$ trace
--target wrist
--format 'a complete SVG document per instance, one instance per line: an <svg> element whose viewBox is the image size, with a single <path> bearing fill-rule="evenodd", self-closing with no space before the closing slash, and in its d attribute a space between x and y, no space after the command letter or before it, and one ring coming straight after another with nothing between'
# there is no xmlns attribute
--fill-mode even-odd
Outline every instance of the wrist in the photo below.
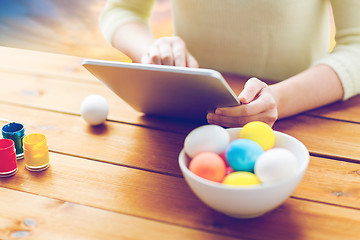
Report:
<svg viewBox="0 0 360 240"><path fill-rule="evenodd" d="M277 83L269 86L274 99L276 103L276 106L278 114L278 119L282 118L281 107L280 107L282 104L282 98L281 89L278 85L278 83Z"/></svg>
<svg viewBox="0 0 360 240"><path fill-rule="evenodd" d="M288 117L297 113L296 109L298 109L292 105L292 101L296 94L293 92L295 88L289 86L287 80L282 81L269 86L271 90L276 103L278 115L278 119ZM302 103L298 103L296 104L300 104Z"/></svg>

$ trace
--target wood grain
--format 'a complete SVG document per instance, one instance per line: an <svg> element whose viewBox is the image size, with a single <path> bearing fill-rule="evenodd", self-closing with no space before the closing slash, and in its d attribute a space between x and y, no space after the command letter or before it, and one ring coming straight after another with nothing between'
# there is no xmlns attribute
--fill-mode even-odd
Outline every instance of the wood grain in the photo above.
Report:
<svg viewBox="0 0 360 240"><path fill-rule="evenodd" d="M29 74L37 76L48 76L65 77L69 79L76 80L97 81L96 78L91 76L81 65L82 58L78 57L59 54L48 53L35 51L12 48L0 47L0 72L7 72Z"/></svg>
<svg viewBox="0 0 360 240"><path fill-rule="evenodd" d="M22 123L27 134L39 132L47 136L49 148L53 151L88 158L95 159L101 161L139 168L144 168L150 170L164 172L170 174L180 175L180 171L176 164L178 154L182 148L185 135L148 128L144 128L126 124L120 124L108 121L106 124L96 127L90 127L83 119L78 116L64 114L60 113L14 106L5 105L0 103L0 107L3 118ZM159 159L164 159L160 163Z"/></svg>
<svg viewBox="0 0 360 240"><path fill-rule="evenodd" d="M84 205L94 208L129 215L143 219L147 219L229 236L256 239L274 239L274 237L281 239L291 239L302 234L306 237L316 236L329 237L331 233L340 236L345 229L347 236L354 236L359 230L357 226L360 220L359 203L353 203L358 210L320 203L322 199L337 204L348 203L357 197L345 194L336 198L328 192L333 178L339 178L343 175L342 183L350 188L357 188L356 175L347 175L337 170L336 164L327 168L328 175L317 174L312 177L312 174L321 171L321 165L326 159L311 158L311 162L317 162L309 167L314 168L300 185L294 196L298 198L304 198L303 192L318 201L314 202L290 198L279 208L257 219L245 220L231 218L210 209L203 204L190 190L182 178L113 165L59 154L51 153L51 167L47 170L36 174L25 170L23 161L19 161L19 172L13 177L0 180L1 186L35 194L54 199L63 204L72 206L77 205ZM343 171L352 171L355 164L348 164L343 166ZM320 184L315 184L310 180L320 178ZM76 220L72 220L74 225L84 225ZM257 226L263 229L263 234L259 234ZM331 229L334 223L338 226L336 230ZM29 216L36 219L36 214ZM348 226L352 226L352 230L348 230ZM346 219L347 224L341 224ZM332 174L332 178L326 178ZM18 205L11 203L13 207Z"/></svg>
<svg viewBox="0 0 360 240"><path fill-rule="evenodd" d="M291 118L278 121L274 124L274 129L291 135L303 142L310 151L315 154L336 158L341 158L348 159L352 161L360 161L360 133L360 124L355 124L353 123L307 116L303 115L299 115Z"/></svg>
<svg viewBox="0 0 360 240"><path fill-rule="evenodd" d="M27 239L46 240L50 239L54 240L59 239L118 239L167 239L170 235L172 239L220 239L229 240L234 238L197 230L136 217L128 215L120 214L59 200L16 191L4 188L0 188L0 193L4 202L11 202L14 207L10 208L5 204L1 204L0 209L0 225L1 223L0 239Z"/></svg>
<svg viewBox="0 0 360 240"><path fill-rule="evenodd" d="M356 96L346 101L336 103L317 109L314 110L307 113L309 115L318 116L342 120L353 122L360 123L360 96Z"/></svg>
<svg viewBox="0 0 360 240"><path fill-rule="evenodd" d="M316 157L310 157L310 163L302 181L292 196L298 198L312 200L320 202L334 204L353 208L360 209L360 189L359 185L360 181L360 165L357 163L352 163Z"/></svg>

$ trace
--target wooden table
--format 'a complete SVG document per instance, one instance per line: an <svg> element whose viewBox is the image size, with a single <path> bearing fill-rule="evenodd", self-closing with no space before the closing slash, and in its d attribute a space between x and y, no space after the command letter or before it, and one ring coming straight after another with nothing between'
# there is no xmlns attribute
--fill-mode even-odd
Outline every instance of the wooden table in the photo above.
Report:
<svg viewBox="0 0 360 240"><path fill-rule="evenodd" d="M187 133L198 125L190 122L178 122L144 117L133 110L81 66L81 58L1 47L0 54L0 117L21 123L25 126L26 134L40 132L47 136L50 151L51 165L46 171L35 173L25 169L23 160L18 160L19 170L15 176L0 179L0 239L181 239L360 239L360 96L343 103L339 103L277 122L273 129L292 135L304 143L311 153L310 164L302 182L288 200L278 208L258 218L245 220L230 218L207 207L193 194L183 178L178 166L177 157ZM94 93L107 97L110 107L110 112L107 123L99 127L89 127L79 114L80 102L87 96ZM228 77L234 86L234 77Z"/></svg>

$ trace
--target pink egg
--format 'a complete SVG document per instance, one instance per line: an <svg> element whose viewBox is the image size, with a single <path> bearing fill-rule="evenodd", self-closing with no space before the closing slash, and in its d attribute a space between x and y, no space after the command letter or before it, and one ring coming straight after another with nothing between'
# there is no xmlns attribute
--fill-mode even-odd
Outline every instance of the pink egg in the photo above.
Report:
<svg viewBox="0 0 360 240"><path fill-rule="evenodd" d="M228 166L229 168L229 165L226 158L226 148L225 151L224 151L220 154L219 155L223 160L227 168Z"/></svg>

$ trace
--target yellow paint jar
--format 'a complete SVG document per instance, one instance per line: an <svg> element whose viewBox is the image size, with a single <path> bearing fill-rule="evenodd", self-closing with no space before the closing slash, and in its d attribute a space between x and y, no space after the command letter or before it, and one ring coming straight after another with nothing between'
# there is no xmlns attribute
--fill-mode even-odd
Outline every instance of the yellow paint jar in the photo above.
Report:
<svg viewBox="0 0 360 240"><path fill-rule="evenodd" d="M50 160L49 159L49 153L48 149L46 136L40 133L34 133L27 135L23 138L24 154L25 165L28 170L33 171L41 171L47 169L49 165Z"/></svg>

